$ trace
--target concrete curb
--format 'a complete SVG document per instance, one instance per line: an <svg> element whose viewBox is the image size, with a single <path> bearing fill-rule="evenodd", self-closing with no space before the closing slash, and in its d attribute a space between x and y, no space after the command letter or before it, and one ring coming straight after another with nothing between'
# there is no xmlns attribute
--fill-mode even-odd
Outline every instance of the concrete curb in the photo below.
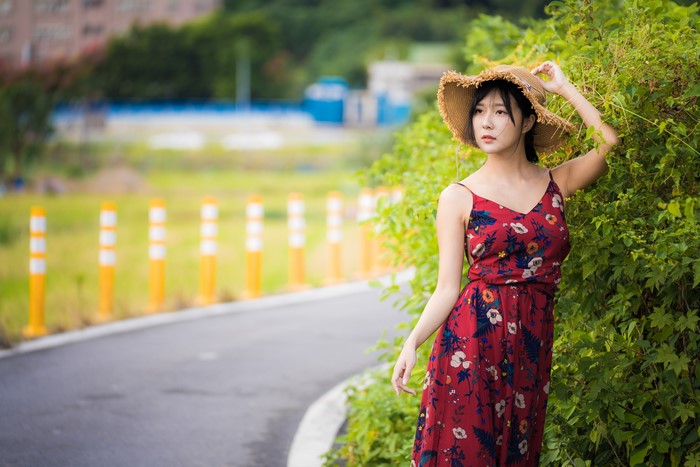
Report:
<svg viewBox="0 0 700 467"><path fill-rule="evenodd" d="M289 305L322 300L369 291L373 289L369 281L354 282L291 293L280 294L247 301L221 303L204 307L191 308L173 312L166 312L147 316L117 321L59 334L51 335L33 340L23 342L10 349L0 351L0 359L22 354L53 348L69 344L112 335L144 329L151 327L222 315L274 308L285 307ZM408 281L414 274L414 270L410 269L392 275L388 275L373 279L385 287L393 282L398 284Z"/></svg>
<svg viewBox="0 0 700 467"><path fill-rule="evenodd" d="M383 364L367 369L363 373L351 377L337 385L314 402L307 410L296 433L289 451L287 467L323 467L323 455L332 448L336 437L346 419L347 401L346 389L352 384L365 385L372 381L372 374L377 371L384 371L388 368L389 364Z"/></svg>
<svg viewBox="0 0 700 467"><path fill-rule="evenodd" d="M337 385L312 404L307 410L295 434L288 456L287 467L319 467L323 465L322 457L331 447L345 419L346 411L346 389L356 378L352 377Z"/></svg>

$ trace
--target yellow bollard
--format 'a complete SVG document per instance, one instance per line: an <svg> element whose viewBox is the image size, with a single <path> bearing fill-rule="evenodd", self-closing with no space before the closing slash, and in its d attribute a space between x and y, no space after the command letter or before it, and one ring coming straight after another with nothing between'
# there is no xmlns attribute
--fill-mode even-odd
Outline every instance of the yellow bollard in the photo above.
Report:
<svg viewBox="0 0 700 467"><path fill-rule="evenodd" d="M373 223L374 231L372 237L372 259L373 257L372 271L376 274L380 274L386 271L389 267L389 263L385 249L383 245L384 240L384 236L380 234L379 230L380 226L380 219L375 219ZM378 186L375 191L375 195L373 205L376 211L376 207L385 204L389 199L389 191L384 186ZM376 213L375 211L372 216L376 217Z"/></svg>
<svg viewBox="0 0 700 467"><path fill-rule="evenodd" d="M341 253L342 243L342 212L343 206L341 194L336 191L329 193L326 204L327 212L327 237L329 260L329 268L326 282L331 284L343 281L342 272L342 257Z"/></svg>
<svg viewBox="0 0 700 467"><path fill-rule="evenodd" d="M29 270L30 274L29 281L29 320L28 325L24 328L22 333L25 338L30 338L42 336L47 334L47 330L45 326L45 314L44 310L45 300L45 282L46 264L45 260L46 242L46 220L44 208L35 206L30 209L30 247Z"/></svg>
<svg viewBox="0 0 700 467"><path fill-rule="evenodd" d="M103 202L101 207L100 218L99 249L99 298L98 319L102 321L108 320L111 316L113 308L114 298L114 281L116 257L115 249L116 241L116 230L117 218L116 207L113 202Z"/></svg>
<svg viewBox="0 0 700 467"><path fill-rule="evenodd" d="M261 296L262 272L262 247L263 219L264 211L261 197L257 195L249 196L246 209L246 296L249 298L255 298Z"/></svg>
<svg viewBox="0 0 700 467"><path fill-rule="evenodd" d="M304 210L304 202L301 193L291 193L288 198L288 227L289 235L288 239L289 243L289 284L291 289L300 289L305 287L304 264L305 231Z"/></svg>
<svg viewBox="0 0 700 467"><path fill-rule="evenodd" d="M150 293L149 308L149 312L157 312L163 310L165 292L165 270L166 248L165 242L166 238L166 216L165 202L160 199L154 199L150 201L149 214L149 287Z"/></svg>
<svg viewBox="0 0 700 467"><path fill-rule="evenodd" d="M358 202L358 221L360 225L360 251L359 260L360 258L359 271L360 277L366 278L370 276L372 268L372 238L371 234L372 230L371 223L374 211L374 199L371 188L363 188L360 192Z"/></svg>
<svg viewBox="0 0 700 467"><path fill-rule="evenodd" d="M216 273L217 239L218 231L218 209L216 199L212 197L204 197L201 209L201 235L200 252L201 256L200 273L200 303L206 305L215 303Z"/></svg>

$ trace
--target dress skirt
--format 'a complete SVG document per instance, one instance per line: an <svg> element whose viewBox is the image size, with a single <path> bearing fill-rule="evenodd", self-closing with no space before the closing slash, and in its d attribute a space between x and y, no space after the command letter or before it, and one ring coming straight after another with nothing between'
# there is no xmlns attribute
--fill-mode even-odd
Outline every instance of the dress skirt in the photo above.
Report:
<svg viewBox="0 0 700 467"><path fill-rule="evenodd" d="M538 466L542 441L550 382L553 336L553 309L556 286L538 283L490 284L480 279L467 283L446 322L437 331L425 378L411 466L483 467L488 466Z"/></svg>

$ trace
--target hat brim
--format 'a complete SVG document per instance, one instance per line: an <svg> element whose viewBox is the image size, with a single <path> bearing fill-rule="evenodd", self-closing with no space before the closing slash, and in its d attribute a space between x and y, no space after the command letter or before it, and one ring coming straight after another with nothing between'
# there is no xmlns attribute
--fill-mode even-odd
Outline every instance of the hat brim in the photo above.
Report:
<svg viewBox="0 0 700 467"><path fill-rule="evenodd" d="M464 144L475 146L466 136L466 130L469 118L469 110L477 88L485 82L496 80L503 80L516 84L532 105L537 117L537 123L534 130L534 146L536 151L540 153L552 153L561 147L566 139L568 133L572 132L575 128L573 124L548 110L538 100L534 90L510 72L501 70L489 69L476 76L468 76L452 71L446 72L441 79L438 91L438 107L443 119L455 137Z"/></svg>

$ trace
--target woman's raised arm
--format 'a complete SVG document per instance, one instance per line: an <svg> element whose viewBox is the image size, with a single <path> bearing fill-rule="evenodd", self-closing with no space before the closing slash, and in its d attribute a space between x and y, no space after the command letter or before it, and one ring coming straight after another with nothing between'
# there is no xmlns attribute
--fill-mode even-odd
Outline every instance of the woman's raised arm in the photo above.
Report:
<svg viewBox="0 0 700 467"><path fill-rule="evenodd" d="M550 77L548 81L540 79L545 90L562 96L570 103L581 117L586 128L593 127L595 130L593 138L598 142L598 147L583 155L570 160L553 169L552 173L565 197L569 196L576 191L592 184L608 170L605 156L613 146L619 144L617 133L611 126L603 122L599 112L579 91L576 87L567 80L559 66L552 62L546 61L531 71L535 74L544 74Z"/></svg>

